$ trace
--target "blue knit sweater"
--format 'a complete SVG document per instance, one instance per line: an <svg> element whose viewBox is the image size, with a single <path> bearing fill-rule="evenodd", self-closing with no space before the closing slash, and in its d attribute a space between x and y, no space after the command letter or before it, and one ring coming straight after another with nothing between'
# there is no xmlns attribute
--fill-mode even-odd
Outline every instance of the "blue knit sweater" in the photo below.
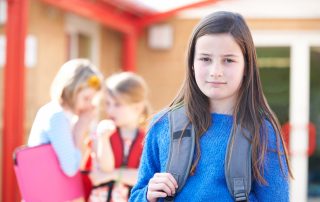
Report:
<svg viewBox="0 0 320 202"><path fill-rule="evenodd" d="M231 131L233 121L233 117L229 115L219 114L212 114L212 123L209 129L200 139L201 157L194 175L188 178L184 187L181 192L176 195L175 202L183 202L190 201L194 202L213 201L225 201L223 202L233 201L226 184L224 172L224 161L228 138ZM129 201L132 202L140 202L147 201L146 196L149 181L156 172L165 172L170 142L169 122L167 114L151 127L147 135L141 160L137 184L133 187ZM266 121L268 131L268 152L265 158L265 165L264 176L269 185L262 185L254 181L252 184L251 192L249 197L250 201L269 202L285 202L289 201L289 189L287 175L287 169L284 158L282 160L285 167L285 176L281 171L277 154L269 150L276 149L276 145L275 132L270 123Z"/></svg>

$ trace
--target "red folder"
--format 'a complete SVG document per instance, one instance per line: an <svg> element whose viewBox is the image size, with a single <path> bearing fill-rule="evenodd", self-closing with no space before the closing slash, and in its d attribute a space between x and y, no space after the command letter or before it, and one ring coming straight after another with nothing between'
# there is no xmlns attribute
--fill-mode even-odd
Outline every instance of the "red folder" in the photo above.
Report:
<svg viewBox="0 0 320 202"><path fill-rule="evenodd" d="M19 187L22 197L25 202L63 202L82 197L84 196L83 185L80 171L75 176L71 177L66 176L61 169L56 155L51 145L49 143L34 147L29 147L23 146L15 150L14 155L14 167Z"/></svg>

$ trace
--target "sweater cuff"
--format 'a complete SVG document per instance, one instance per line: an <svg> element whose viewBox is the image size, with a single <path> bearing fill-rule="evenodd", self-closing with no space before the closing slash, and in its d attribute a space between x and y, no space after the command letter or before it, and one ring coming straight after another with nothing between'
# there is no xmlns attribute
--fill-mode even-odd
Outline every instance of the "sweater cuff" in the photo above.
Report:
<svg viewBox="0 0 320 202"><path fill-rule="evenodd" d="M147 185L144 189L144 198L145 202L149 202L147 198L147 195L148 187Z"/></svg>

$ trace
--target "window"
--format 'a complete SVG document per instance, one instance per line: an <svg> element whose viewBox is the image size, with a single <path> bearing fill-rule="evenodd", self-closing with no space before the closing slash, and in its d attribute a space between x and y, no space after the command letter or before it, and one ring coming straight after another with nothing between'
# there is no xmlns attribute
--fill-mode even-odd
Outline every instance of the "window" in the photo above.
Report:
<svg viewBox="0 0 320 202"><path fill-rule="evenodd" d="M316 149L314 153L310 156L309 161L309 177L308 182L309 180L308 194L310 198L317 198L319 201L320 195L320 163L319 165L320 159L320 104L319 106L320 100L320 82L319 78L320 72L320 47L311 47L310 52L310 67L311 65L310 72L310 122L315 125L316 131Z"/></svg>
<svg viewBox="0 0 320 202"><path fill-rule="evenodd" d="M68 59L77 58L87 58L91 60L96 66L99 66L99 44L100 38L99 31L99 27L96 23L80 17L70 14L66 16L66 32L67 39Z"/></svg>
<svg viewBox="0 0 320 202"><path fill-rule="evenodd" d="M281 124L283 124L289 120L289 103L290 67L290 47L257 47L258 63L259 68L260 66L260 72L261 80L264 92L269 104L272 109L276 114Z"/></svg>
<svg viewBox="0 0 320 202"><path fill-rule="evenodd" d="M7 1L4 1L0 0L0 25L2 25L6 23L7 19Z"/></svg>

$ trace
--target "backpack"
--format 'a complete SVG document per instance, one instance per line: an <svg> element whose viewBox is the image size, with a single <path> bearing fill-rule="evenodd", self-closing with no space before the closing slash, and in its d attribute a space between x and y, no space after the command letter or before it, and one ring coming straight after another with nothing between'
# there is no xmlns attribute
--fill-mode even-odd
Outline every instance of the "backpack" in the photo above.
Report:
<svg viewBox="0 0 320 202"><path fill-rule="evenodd" d="M167 165L166 172L171 173L178 183L178 188L176 193L179 193L182 189L189 175L194 155L195 143L195 131L186 114L185 107L180 107L171 110L168 112L170 124L169 123L171 135L169 154L169 157ZM235 201L248 201L248 197L251 189L251 144L248 139L243 134L245 131L248 136L248 131L238 126L237 127L234 134L229 137L224 167L225 167L225 177L229 192ZM174 200L174 196L168 196L163 200L166 202Z"/></svg>

